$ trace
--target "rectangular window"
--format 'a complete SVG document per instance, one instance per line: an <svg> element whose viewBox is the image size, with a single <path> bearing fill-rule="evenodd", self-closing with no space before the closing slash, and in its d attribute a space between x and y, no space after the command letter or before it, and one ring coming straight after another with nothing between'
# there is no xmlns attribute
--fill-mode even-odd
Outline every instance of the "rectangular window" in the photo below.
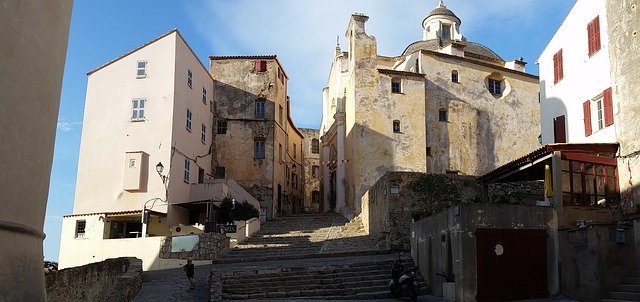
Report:
<svg viewBox="0 0 640 302"><path fill-rule="evenodd" d="M319 203L319 199L320 193L319 191L312 191L312 203Z"/></svg>
<svg viewBox="0 0 640 302"><path fill-rule="evenodd" d="M76 223L75 234L75 238L80 239L85 237L86 220L77 220Z"/></svg>
<svg viewBox="0 0 640 302"><path fill-rule="evenodd" d="M255 71L258 72L265 72L267 68L267 62L264 60L256 60L255 63Z"/></svg>
<svg viewBox="0 0 640 302"><path fill-rule="evenodd" d="M204 104L207 104L207 91L203 86L202 93L202 100Z"/></svg>
<svg viewBox="0 0 640 302"><path fill-rule="evenodd" d="M294 159L298 157L296 157L297 155L297 150L295 142L293 145L293 155Z"/></svg>
<svg viewBox="0 0 640 302"><path fill-rule="evenodd" d="M279 144L279 161L282 162L283 162L283 149L282 144Z"/></svg>
<svg viewBox="0 0 640 302"><path fill-rule="evenodd" d="M314 165L313 167L312 165L312 177L317 178L319 175L319 166Z"/></svg>
<svg viewBox="0 0 640 302"><path fill-rule="evenodd" d="M210 112L214 113L212 112L214 112L214 105L213 101L209 101Z"/></svg>
<svg viewBox="0 0 640 302"><path fill-rule="evenodd" d="M566 138L565 117L566 116L562 115L555 118L554 119L554 142L557 143L566 143Z"/></svg>
<svg viewBox="0 0 640 302"><path fill-rule="evenodd" d="M553 56L554 70L554 84L558 83L559 81L563 79L563 62L562 49L561 49Z"/></svg>
<svg viewBox="0 0 640 302"><path fill-rule="evenodd" d="M193 76L191 70L188 70L187 77L187 83L190 89L191 87L192 89L192 84Z"/></svg>
<svg viewBox="0 0 640 302"><path fill-rule="evenodd" d="M447 112L446 110L442 109L440 110L439 111L439 121L442 122L446 122L448 121Z"/></svg>
<svg viewBox="0 0 640 302"><path fill-rule="evenodd" d="M204 183L205 174L204 169L200 168L198 168L198 183Z"/></svg>
<svg viewBox="0 0 640 302"><path fill-rule="evenodd" d="M215 176L213 176L217 179L223 179L227 176L226 175L225 167L224 167L219 166L215 168Z"/></svg>
<svg viewBox="0 0 640 302"><path fill-rule="evenodd" d="M562 194L562 200L564 205L585 206L611 205L619 202L619 190L617 172L617 166L614 159L598 157L593 157L593 162L589 159L579 159L574 156L564 156L561 162Z"/></svg>
<svg viewBox="0 0 640 302"><path fill-rule="evenodd" d="M227 121L218 121L217 124L217 134L226 134L227 130Z"/></svg>
<svg viewBox="0 0 640 302"><path fill-rule="evenodd" d="M282 126L283 124L283 107L281 106L279 106L279 122Z"/></svg>
<svg viewBox="0 0 640 302"><path fill-rule="evenodd" d="M314 154L319 154L319 140L317 139L312 139L312 145L311 152Z"/></svg>
<svg viewBox="0 0 640 302"><path fill-rule="evenodd" d="M393 132L396 133L400 133L401 131L400 125L400 121L398 120L394 120L393 123Z"/></svg>
<svg viewBox="0 0 640 302"><path fill-rule="evenodd" d="M137 61L137 68L136 77L139 78L146 78L147 74L146 71L147 65L147 61Z"/></svg>
<svg viewBox="0 0 640 302"><path fill-rule="evenodd" d="M254 141L254 158L259 159L264 159L265 157L265 139L263 138L256 138Z"/></svg>
<svg viewBox="0 0 640 302"><path fill-rule="evenodd" d="M459 76L458 71L454 70L453 70L451 74L451 78L453 83L459 83Z"/></svg>
<svg viewBox="0 0 640 302"><path fill-rule="evenodd" d="M488 79L488 89L491 94L495 94L498 95L502 93L501 86L501 82L500 80L492 79Z"/></svg>
<svg viewBox="0 0 640 302"><path fill-rule="evenodd" d="M594 101L596 109L596 122L597 130L604 128L603 109L603 100L604 99L600 98Z"/></svg>
<svg viewBox="0 0 640 302"><path fill-rule="evenodd" d="M451 25L444 25L443 23L442 28L442 34L441 36L443 40L450 40L451 38Z"/></svg>
<svg viewBox="0 0 640 302"><path fill-rule="evenodd" d="M599 16L597 16L587 25L588 43L588 52L589 58L598 51L600 50L601 46L600 35L600 31Z"/></svg>
<svg viewBox="0 0 640 302"><path fill-rule="evenodd" d="M186 114L186 131L187 129L190 133L191 132L192 126L192 111L189 109L187 109Z"/></svg>
<svg viewBox="0 0 640 302"><path fill-rule="evenodd" d="M391 87L391 92L394 93L401 93L401 81L399 80L392 80Z"/></svg>
<svg viewBox="0 0 640 302"><path fill-rule="evenodd" d="M132 104L132 115L131 119L135 121L144 120L145 116L144 112L145 108L145 99L133 99Z"/></svg>
<svg viewBox="0 0 640 302"><path fill-rule="evenodd" d="M201 141L202 143L206 143L206 126L205 124L201 124Z"/></svg>
<svg viewBox="0 0 640 302"><path fill-rule="evenodd" d="M265 101L263 100L257 100L255 103L255 117L258 118L262 119L265 118Z"/></svg>
<svg viewBox="0 0 640 302"><path fill-rule="evenodd" d="M188 183L190 178L190 163L189 159L185 159L184 162L184 171L183 180Z"/></svg>

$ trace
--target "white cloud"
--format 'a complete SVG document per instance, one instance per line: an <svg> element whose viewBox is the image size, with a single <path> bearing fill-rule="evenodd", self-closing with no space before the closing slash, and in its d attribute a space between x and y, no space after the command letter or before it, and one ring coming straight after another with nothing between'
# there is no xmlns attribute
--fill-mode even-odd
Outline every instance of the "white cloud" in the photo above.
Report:
<svg viewBox="0 0 640 302"><path fill-rule="evenodd" d="M376 36L379 54L390 56L400 55L407 45L421 38L422 32L421 22L437 4L437 0L426 1L422 0L354 0L350 1L338 0L315 1L283 0L262 1L240 0L236 1L213 1L204 9L194 8L190 13L202 36L207 40L213 52L209 55L232 55L277 54L290 78L289 91L292 101L292 114L298 127L319 127L322 89L325 86L335 46L336 35L340 36L342 50L348 50L344 35L351 13L361 12L370 17L366 27L367 34ZM542 4L537 0L495 0L491 1L451 0L444 3L462 19L461 30L465 36L487 35L486 31L494 31L508 40L509 36L528 27L533 27L545 17L545 11L552 10L552 4ZM499 55L501 49L494 49Z"/></svg>
<svg viewBox="0 0 640 302"><path fill-rule="evenodd" d="M59 122L58 120L57 127L58 131L60 131L66 133L71 131L78 127L83 123L79 121L72 121L72 122L60 120Z"/></svg>

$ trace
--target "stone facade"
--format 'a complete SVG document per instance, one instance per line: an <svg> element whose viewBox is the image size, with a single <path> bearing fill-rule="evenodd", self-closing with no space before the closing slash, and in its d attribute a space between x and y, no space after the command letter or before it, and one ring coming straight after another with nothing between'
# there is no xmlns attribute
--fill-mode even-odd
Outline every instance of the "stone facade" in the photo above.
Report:
<svg viewBox="0 0 640 302"><path fill-rule="evenodd" d="M276 56L241 56L227 57L211 56L210 61L210 71L214 81L213 95L215 108L214 117L215 136L213 166L215 178L233 178L259 201L269 219L281 214L303 212L303 169L302 134L295 126L290 115L290 100L287 94L287 83L288 77Z"/></svg>
<svg viewBox="0 0 640 302"><path fill-rule="evenodd" d="M344 52L337 46L327 85L323 91L323 115L320 132L323 147L322 156L324 210L333 209L349 217L360 212L361 199L373 184L388 171L404 171L438 173L456 173L464 175L481 175L539 146L538 77L525 73L523 60L505 61L487 47L466 40L459 31L459 19L441 4L424 22L424 39L413 43L399 56L387 57L378 54L376 38L364 32L368 17L361 14L352 15L346 33L349 51ZM436 31L449 30L451 35L435 34ZM439 15L444 9L451 14Z"/></svg>
<svg viewBox="0 0 640 302"><path fill-rule="evenodd" d="M304 211L307 212L318 212L321 210L320 195L320 186L321 176L320 172L319 135L319 130L315 129L301 128L300 130L304 137L302 144L303 155L304 159Z"/></svg>
<svg viewBox="0 0 640 302"><path fill-rule="evenodd" d="M214 233L204 233L199 235L199 241L198 250L187 252L171 252L171 247L172 237L167 237L162 246L159 255L160 259L186 259L190 258L193 260L217 260L221 256L227 253L230 247L230 239L225 235Z"/></svg>
<svg viewBox="0 0 640 302"><path fill-rule="evenodd" d="M142 263L141 259L124 257L122 258L109 259L99 262L77 267L64 269L56 272L52 272L46 275L46 281L47 301L55 302L61 301L131 301L135 297L142 287Z"/></svg>

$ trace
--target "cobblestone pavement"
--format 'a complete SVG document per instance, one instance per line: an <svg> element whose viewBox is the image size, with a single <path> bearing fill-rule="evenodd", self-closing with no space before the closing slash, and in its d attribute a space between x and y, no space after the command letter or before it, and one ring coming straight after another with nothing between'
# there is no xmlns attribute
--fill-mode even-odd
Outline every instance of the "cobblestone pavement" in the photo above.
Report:
<svg viewBox="0 0 640 302"><path fill-rule="evenodd" d="M195 288L190 290L189 282L183 270L179 268L153 271L147 271L143 273L143 282L142 289L133 301L138 302L144 302L151 301L155 302L162 301L209 301L209 286L208 282L211 265L205 265L203 266L197 266L195 272Z"/></svg>

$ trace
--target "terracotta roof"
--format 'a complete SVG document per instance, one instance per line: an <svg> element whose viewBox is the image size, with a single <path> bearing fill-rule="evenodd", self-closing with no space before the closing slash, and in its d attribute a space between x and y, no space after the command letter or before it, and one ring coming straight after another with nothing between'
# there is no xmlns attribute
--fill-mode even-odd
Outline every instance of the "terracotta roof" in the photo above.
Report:
<svg viewBox="0 0 640 302"><path fill-rule="evenodd" d="M65 218L70 217L85 216L100 215L113 216L120 215L139 214L143 211L141 210L131 210L127 211L110 212L90 213L74 214L62 216Z"/></svg>
<svg viewBox="0 0 640 302"><path fill-rule="evenodd" d="M472 53L478 55L489 58L494 61L498 60L504 63L504 60L496 53L489 48L479 43L466 41L459 41L447 40L443 46L447 46L449 41L450 42L459 48L462 48L466 54ZM416 51L423 50L437 51L441 48L438 39L425 40L427 41L422 40L414 42L409 45L405 49L402 54L404 55L416 52Z"/></svg>
<svg viewBox="0 0 640 302"><path fill-rule="evenodd" d="M618 148L618 143L588 143L584 144L562 143L556 144L547 144L523 156L513 160L477 178L481 182L489 182L493 179L503 174L519 167L525 164L534 162L534 161L543 157L555 151L574 152L617 152Z"/></svg>
<svg viewBox="0 0 640 302"><path fill-rule="evenodd" d="M394 70L388 69L378 69L379 72L383 74L394 75L404 76L417 77L423 78L425 76L424 74L411 72Z"/></svg>

